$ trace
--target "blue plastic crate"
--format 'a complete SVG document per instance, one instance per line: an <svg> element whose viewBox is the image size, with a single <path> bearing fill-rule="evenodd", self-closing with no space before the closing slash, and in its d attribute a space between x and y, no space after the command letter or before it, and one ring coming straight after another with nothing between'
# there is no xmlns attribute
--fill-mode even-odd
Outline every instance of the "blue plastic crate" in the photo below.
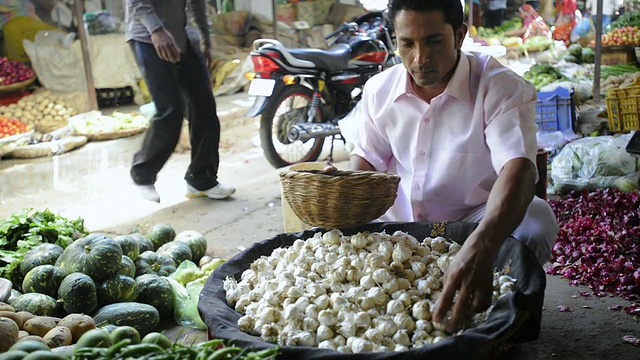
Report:
<svg viewBox="0 0 640 360"><path fill-rule="evenodd" d="M573 131L573 124L575 121L575 103L573 99L573 90L563 88L559 88L551 92L538 92L538 100L536 104L536 112L535 121L538 126L540 131L554 132L555 131Z"/></svg>

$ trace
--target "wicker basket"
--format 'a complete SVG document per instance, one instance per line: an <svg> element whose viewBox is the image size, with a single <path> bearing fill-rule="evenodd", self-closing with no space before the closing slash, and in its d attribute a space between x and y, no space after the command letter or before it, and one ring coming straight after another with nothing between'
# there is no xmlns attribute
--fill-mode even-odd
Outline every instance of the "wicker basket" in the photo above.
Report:
<svg viewBox="0 0 640 360"><path fill-rule="evenodd" d="M328 175L318 170L307 170L301 171L291 170L280 174L282 187L283 195L296 215L307 225L325 228L351 228L365 224L382 216L393 204L396 198L398 186L400 180L399 176L385 173L368 171L337 171Z"/></svg>
<svg viewBox="0 0 640 360"><path fill-rule="evenodd" d="M35 82L36 79L37 78L33 77L29 79L21 82L17 82L12 84L0 86L0 93L9 93L22 90L26 88L28 86Z"/></svg>
<svg viewBox="0 0 640 360"><path fill-rule="evenodd" d="M97 141L112 140L121 138L128 137L142 133L148 128L144 127L142 128L128 130L124 130L115 132L104 133L88 134L79 134L87 137L91 141Z"/></svg>

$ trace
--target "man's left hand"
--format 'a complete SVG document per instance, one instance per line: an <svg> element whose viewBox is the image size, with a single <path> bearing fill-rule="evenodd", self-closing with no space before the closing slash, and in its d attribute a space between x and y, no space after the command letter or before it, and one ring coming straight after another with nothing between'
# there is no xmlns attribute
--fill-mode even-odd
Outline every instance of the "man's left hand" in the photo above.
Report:
<svg viewBox="0 0 640 360"><path fill-rule="evenodd" d="M486 309L491 305L493 289L493 253L485 251L478 241L474 239L472 235L453 259L446 271L443 290L437 304L434 318L435 322L444 323L448 332L455 332L460 322L466 320L475 314ZM451 309L451 318L445 321L446 315ZM455 293L459 294L454 302Z"/></svg>

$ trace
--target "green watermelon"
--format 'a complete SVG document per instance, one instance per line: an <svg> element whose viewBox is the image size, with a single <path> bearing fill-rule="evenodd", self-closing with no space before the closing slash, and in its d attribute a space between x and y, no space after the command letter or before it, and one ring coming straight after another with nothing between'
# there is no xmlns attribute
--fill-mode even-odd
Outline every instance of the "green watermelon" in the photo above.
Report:
<svg viewBox="0 0 640 360"><path fill-rule="evenodd" d="M25 275L22 285L22 293L39 293L48 295L52 297L57 297L58 289L64 279L68 274L63 270L53 265L41 265L35 267Z"/></svg>
<svg viewBox="0 0 640 360"><path fill-rule="evenodd" d="M179 233L175 237L174 241L182 242L186 243L189 247L192 253L192 257L191 261L197 264L203 256L205 256L207 249L207 241L205 237L197 231L193 230L187 230Z"/></svg>
<svg viewBox="0 0 640 360"><path fill-rule="evenodd" d="M123 254L121 262L118 268L117 275L122 275L131 277L135 277L136 269L135 263L127 256Z"/></svg>
<svg viewBox="0 0 640 360"><path fill-rule="evenodd" d="M137 276L136 281L139 291L138 302L151 305L157 309L161 316L170 316L173 314L174 306L174 302L173 287L170 281L165 278L165 277L152 274Z"/></svg>
<svg viewBox="0 0 640 360"><path fill-rule="evenodd" d="M128 256L133 262L137 258L140 253L140 249L138 241L135 240L131 237L127 235L119 235L114 238L114 241L120 245L122 250L123 255Z"/></svg>
<svg viewBox="0 0 640 360"><path fill-rule="evenodd" d="M25 253L20 264L20 271L26 275L31 270L37 266L42 265L54 265L59 257L63 252L64 249L59 245L48 243L43 243Z"/></svg>
<svg viewBox="0 0 640 360"><path fill-rule="evenodd" d="M68 275L61 284L58 290L58 297L60 302L62 302L64 310L67 314L78 313L90 314L96 309L98 304L97 297L97 292L95 283L91 277L83 273L76 272Z"/></svg>
<svg viewBox="0 0 640 360"><path fill-rule="evenodd" d="M169 225L165 224L156 224L146 233L146 237L151 241L154 247L154 251L158 250L162 245L171 241L176 237L176 233L173 227Z"/></svg>
<svg viewBox="0 0 640 360"><path fill-rule="evenodd" d="M173 259L176 266L179 266L183 261L192 259L192 255L191 250L188 244L182 242L172 241L161 246L156 252L160 255L164 255L169 257Z"/></svg>
<svg viewBox="0 0 640 360"><path fill-rule="evenodd" d="M138 294L138 287L135 279L129 276L115 275L115 276L108 278L97 286L97 293L100 306L103 306L115 303L136 301Z"/></svg>
<svg viewBox="0 0 640 360"><path fill-rule="evenodd" d="M60 308L55 298L48 295L37 293L27 293L18 296L9 303L15 310L15 312L25 311L37 316L57 316L61 314Z"/></svg>
<svg viewBox="0 0 640 360"><path fill-rule="evenodd" d="M119 244L109 237L103 234L91 234L83 238L77 240L67 247L57 260L56 265L69 274L79 272L90 276L96 283L117 273L122 257L122 250Z"/></svg>
<svg viewBox="0 0 640 360"><path fill-rule="evenodd" d="M139 233L133 233L128 236L138 243L139 249L139 253L141 254L145 252L146 251L155 251L153 244L147 237Z"/></svg>

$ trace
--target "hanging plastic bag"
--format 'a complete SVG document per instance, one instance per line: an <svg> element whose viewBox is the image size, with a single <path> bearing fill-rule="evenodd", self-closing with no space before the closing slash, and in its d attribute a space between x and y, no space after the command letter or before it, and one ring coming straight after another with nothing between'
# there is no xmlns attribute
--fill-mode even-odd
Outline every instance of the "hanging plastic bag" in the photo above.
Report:
<svg viewBox="0 0 640 360"><path fill-rule="evenodd" d="M206 325L200 317L197 309L199 294L204 285L204 281L201 281L202 285L198 291L198 286L191 286L192 290L190 294L187 288L171 277L167 277L168 281L172 284L173 289L175 306L174 309L174 318L177 324L201 330L205 330L207 329ZM192 282L195 283L200 281L198 280ZM206 281L206 277L202 279Z"/></svg>
<svg viewBox="0 0 640 360"><path fill-rule="evenodd" d="M173 287L175 305L174 310L174 318L177 324L201 330L206 330L206 326L200 317L197 308L200 292L207 278L204 272L200 270L196 264L188 260L181 263L173 274L167 277Z"/></svg>
<svg viewBox="0 0 640 360"><path fill-rule="evenodd" d="M630 138L631 134L626 134L617 137L605 136L578 139L565 145L561 151L552 161L551 176L555 188L560 194L565 194L571 191L585 189L590 191L600 188L616 188L622 191L632 191L638 188L639 169L639 156L628 154L624 149Z"/></svg>

